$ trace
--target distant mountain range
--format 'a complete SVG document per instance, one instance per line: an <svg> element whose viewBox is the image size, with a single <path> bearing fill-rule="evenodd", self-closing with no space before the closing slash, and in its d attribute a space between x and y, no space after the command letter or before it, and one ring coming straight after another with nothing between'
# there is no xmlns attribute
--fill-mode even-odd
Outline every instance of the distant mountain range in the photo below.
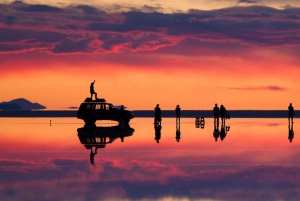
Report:
<svg viewBox="0 0 300 201"><path fill-rule="evenodd" d="M33 103L23 98L19 98L6 102L1 102L0 105L0 110L31 110L46 109L46 107L38 103Z"/></svg>

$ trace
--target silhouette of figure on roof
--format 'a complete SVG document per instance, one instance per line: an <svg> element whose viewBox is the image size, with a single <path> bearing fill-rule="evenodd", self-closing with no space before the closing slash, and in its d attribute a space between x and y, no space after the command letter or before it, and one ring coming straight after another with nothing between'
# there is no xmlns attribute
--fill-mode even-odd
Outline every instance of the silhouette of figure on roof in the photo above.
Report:
<svg viewBox="0 0 300 201"><path fill-rule="evenodd" d="M177 105L175 110L176 112L176 123L179 122L180 123L181 110L179 105Z"/></svg>
<svg viewBox="0 0 300 201"><path fill-rule="evenodd" d="M155 108L155 116L154 123L160 125L161 125L161 119L162 121L161 116L161 110L159 106L159 104L157 104L157 106Z"/></svg>
<svg viewBox="0 0 300 201"><path fill-rule="evenodd" d="M213 136L215 139L216 142L217 140L218 139L220 135L219 126L219 121L214 121L214 127Z"/></svg>
<svg viewBox="0 0 300 201"><path fill-rule="evenodd" d="M176 137L175 138L177 142L179 142L181 138L180 124L181 123L176 123Z"/></svg>
<svg viewBox="0 0 300 201"><path fill-rule="evenodd" d="M97 94L94 90L94 87L95 79L94 82L91 83L90 88L91 100L94 93L95 95L95 99L97 99Z"/></svg>
<svg viewBox="0 0 300 201"><path fill-rule="evenodd" d="M220 111L218 106L217 105L216 103L214 109L213 107L214 118L214 122L219 122L219 113Z"/></svg>
<svg viewBox="0 0 300 201"><path fill-rule="evenodd" d="M227 112L225 107L222 105L221 104L220 109L219 111L221 115L222 125L225 124L225 120Z"/></svg>
<svg viewBox="0 0 300 201"><path fill-rule="evenodd" d="M155 134L155 138L153 139L155 139L158 144L159 142L159 141L161 138L161 130L162 128L161 124L154 123L156 124L154 124Z"/></svg>
<svg viewBox="0 0 300 201"><path fill-rule="evenodd" d="M287 114L289 115L288 118L289 122L291 119L293 123L294 109L292 105L292 104L291 102L288 108L289 113Z"/></svg>
<svg viewBox="0 0 300 201"><path fill-rule="evenodd" d="M289 134L288 138L290 141L291 143L294 137L293 123L294 125L293 121L292 123L289 123L288 126L289 130Z"/></svg>

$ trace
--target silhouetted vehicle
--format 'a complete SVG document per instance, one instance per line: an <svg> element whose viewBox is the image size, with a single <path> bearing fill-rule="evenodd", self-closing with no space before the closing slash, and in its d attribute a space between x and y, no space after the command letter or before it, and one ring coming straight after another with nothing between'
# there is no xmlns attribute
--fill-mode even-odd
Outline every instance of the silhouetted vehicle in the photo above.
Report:
<svg viewBox="0 0 300 201"><path fill-rule="evenodd" d="M81 104L79 109L77 113L77 117L78 119L82 119L87 124L94 124L98 120L108 120L117 121L120 123L122 122L128 124L130 120L130 119L134 118L134 115L132 111L123 109L122 110L117 108L112 104L105 101L105 99L99 99L93 100L90 98L86 98L84 102L82 103Z"/></svg>

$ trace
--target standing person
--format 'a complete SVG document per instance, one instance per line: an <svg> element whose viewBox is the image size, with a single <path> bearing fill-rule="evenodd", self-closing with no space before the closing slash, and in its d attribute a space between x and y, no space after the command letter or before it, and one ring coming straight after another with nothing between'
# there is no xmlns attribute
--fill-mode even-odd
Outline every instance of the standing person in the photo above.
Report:
<svg viewBox="0 0 300 201"><path fill-rule="evenodd" d="M214 120L218 122L219 120L219 108L216 103L215 106L213 109L214 116Z"/></svg>
<svg viewBox="0 0 300 201"><path fill-rule="evenodd" d="M227 114L226 108L222 105L221 104L220 109L219 111L221 115L222 125L225 124L226 112Z"/></svg>
<svg viewBox="0 0 300 201"><path fill-rule="evenodd" d="M289 118L288 116L290 122L290 118L291 119L293 123L294 109L292 105L292 104L291 102L288 108L289 112Z"/></svg>
<svg viewBox="0 0 300 201"><path fill-rule="evenodd" d="M178 123L179 122L180 124L180 120L181 110L179 106L180 105L177 105L175 110L176 112L176 123Z"/></svg>
<svg viewBox="0 0 300 201"><path fill-rule="evenodd" d="M161 110L159 106L159 104L157 104L157 106L155 108L155 124L156 124L160 125L161 123Z"/></svg>
<svg viewBox="0 0 300 201"><path fill-rule="evenodd" d="M97 99L97 94L94 90L94 87L95 79L94 82L91 83L90 88L91 100L94 93L95 95L95 99Z"/></svg>

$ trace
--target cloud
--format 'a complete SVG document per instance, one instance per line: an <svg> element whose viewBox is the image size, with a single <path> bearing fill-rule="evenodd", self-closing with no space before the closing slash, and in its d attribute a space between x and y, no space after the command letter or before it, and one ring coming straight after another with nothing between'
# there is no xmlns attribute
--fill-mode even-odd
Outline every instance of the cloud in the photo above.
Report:
<svg viewBox="0 0 300 201"><path fill-rule="evenodd" d="M159 7L144 6L142 10L119 13L109 13L92 6L86 5L69 6L64 8L58 8L46 5L33 5L24 3L0 5L5 8L3 14L0 18L0 33L0 52L7 53L39 50L56 54L100 53L104 54L124 52L152 51L171 46L175 47L184 40L197 40L203 42L217 43L224 42L229 44L236 43L260 47L300 46L300 41L300 19L299 14L300 8L278 10L273 8L258 6L236 7L207 11L191 10L187 13L163 13L155 12ZM56 15L45 15L41 16L40 12L51 13ZM248 0L239 2L253 2Z"/></svg>
<svg viewBox="0 0 300 201"><path fill-rule="evenodd" d="M271 86L258 86L242 87L228 87L228 89L239 90L263 90L278 91L285 91L288 89L285 87L281 87L273 85L269 85Z"/></svg>
<svg viewBox="0 0 300 201"><path fill-rule="evenodd" d="M91 6L85 5L79 5L75 7L81 10L86 14L95 14L95 15L99 14L99 10L96 8Z"/></svg>
<svg viewBox="0 0 300 201"><path fill-rule="evenodd" d="M19 8L19 10L29 12L52 12L50 13L55 12L59 12L63 10L59 8L46 5L29 5L27 6L26 6Z"/></svg>
<svg viewBox="0 0 300 201"><path fill-rule="evenodd" d="M245 3L248 4L253 4L257 3L257 0L239 0L237 4Z"/></svg>

